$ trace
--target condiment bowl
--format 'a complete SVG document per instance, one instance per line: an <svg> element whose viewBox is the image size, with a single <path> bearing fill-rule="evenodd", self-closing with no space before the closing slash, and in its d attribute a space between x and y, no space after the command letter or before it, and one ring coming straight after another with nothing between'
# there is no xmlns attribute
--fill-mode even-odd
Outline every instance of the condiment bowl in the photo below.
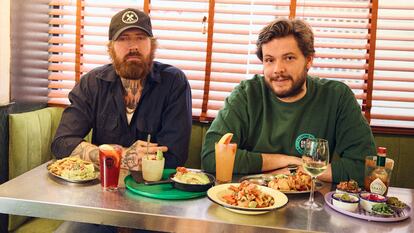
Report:
<svg viewBox="0 0 414 233"><path fill-rule="evenodd" d="M359 193L357 192L351 192L342 190L337 188L335 191L335 193L347 194L352 195L358 197L359 195Z"/></svg>
<svg viewBox="0 0 414 233"><path fill-rule="evenodd" d="M348 181L343 181L338 184L336 188L336 193L346 193L358 196L361 191L361 188L359 188L358 183L352 179Z"/></svg>
<svg viewBox="0 0 414 233"><path fill-rule="evenodd" d="M345 193L333 193L332 196L332 204L337 207L344 210L352 212L356 211L358 207L360 199L356 196L351 194L352 195Z"/></svg>
<svg viewBox="0 0 414 233"><path fill-rule="evenodd" d="M361 206L365 211L372 212L372 206L379 203L385 203L387 199L386 198L385 196L377 194L366 192L364 192L359 195L360 199L360 204Z"/></svg>

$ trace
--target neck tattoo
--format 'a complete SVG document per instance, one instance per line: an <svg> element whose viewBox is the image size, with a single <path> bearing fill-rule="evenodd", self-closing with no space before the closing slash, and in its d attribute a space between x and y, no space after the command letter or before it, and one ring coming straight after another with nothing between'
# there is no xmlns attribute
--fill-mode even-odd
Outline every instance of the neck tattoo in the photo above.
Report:
<svg viewBox="0 0 414 233"><path fill-rule="evenodd" d="M124 96L124 100L126 108L127 113L129 113L129 114L134 112L138 103L140 99L143 87L143 81L141 80L133 80L121 78L122 83L125 91Z"/></svg>

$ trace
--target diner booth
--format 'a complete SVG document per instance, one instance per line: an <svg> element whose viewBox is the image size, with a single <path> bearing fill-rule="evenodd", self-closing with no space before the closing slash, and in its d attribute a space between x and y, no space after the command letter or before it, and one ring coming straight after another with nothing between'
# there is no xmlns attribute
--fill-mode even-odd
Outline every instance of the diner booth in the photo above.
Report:
<svg viewBox="0 0 414 233"><path fill-rule="evenodd" d="M412 206L414 202L413 157L414 133L414 5L411 1L397 0L340 0L336 1L294 0L275 1L271 0L123 0L119 1L71 0L6 0L1 2L0 60L0 184L0 232L52 232L64 221L75 221L113 225L120 227L165 231L191 232L195 229L201 232L272 232L299 231L414 232L412 216L393 222L382 221L376 222L344 215L326 207L323 211L313 214L300 212L295 205L306 199L307 195L288 195L289 201L284 207L262 215L252 216L230 212L204 197L170 202L141 197L137 194L126 192L119 197L98 195L102 202L76 209L77 203L68 202L68 209L38 200L13 202L31 195L19 193L12 198L1 198L10 195L1 187L32 170L33 180L44 178L43 184L51 178L41 172L47 162L55 157L50 151L50 143L64 108L69 104L67 94L86 72L96 67L110 62L106 52L107 30L111 16L125 7L136 7L151 14L154 34L159 43L155 59L181 68L186 74L192 88L193 122L189 157L185 167L201 169L200 153L204 135L228 95L239 82L262 72L260 62L255 55L255 41L259 30L276 17L294 17L307 20L315 31L316 58L309 74L344 82L352 89L374 134L376 145L387 148L387 157L395 161L389 186L396 188L390 193L404 195L405 201ZM114 215L101 209L115 207L104 202L112 198L120 205L130 205L125 209L116 210ZM52 185L45 191L56 195L61 193ZM327 184L326 190L335 189ZM154 209L145 208L145 203ZM24 209L28 205L35 209Z"/></svg>

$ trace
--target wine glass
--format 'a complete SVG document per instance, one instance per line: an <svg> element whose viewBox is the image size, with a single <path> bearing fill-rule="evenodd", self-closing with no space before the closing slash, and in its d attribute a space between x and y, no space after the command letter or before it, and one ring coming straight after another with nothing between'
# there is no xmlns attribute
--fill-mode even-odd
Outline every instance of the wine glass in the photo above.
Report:
<svg viewBox="0 0 414 233"><path fill-rule="evenodd" d="M309 174L312 179L311 190L309 200L302 204L300 206L306 209L318 210L322 210L322 204L314 201L314 197L315 183L316 177L323 173L327 168L328 163L329 165L329 150L328 141L324 139L316 138L306 140L304 149L302 157L304 171Z"/></svg>

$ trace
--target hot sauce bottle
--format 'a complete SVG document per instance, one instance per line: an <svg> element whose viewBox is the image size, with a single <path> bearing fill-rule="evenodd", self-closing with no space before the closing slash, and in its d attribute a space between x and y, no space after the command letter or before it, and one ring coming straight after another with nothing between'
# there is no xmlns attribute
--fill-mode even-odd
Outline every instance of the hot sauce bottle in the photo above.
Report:
<svg viewBox="0 0 414 233"><path fill-rule="evenodd" d="M376 162L375 166L371 166L367 163L366 169L368 169L367 174L364 181L364 185L366 190L372 193L374 193L382 195L386 195L387 193L390 179L391 171L386 169L385 167L386 161L386 148L384 147L378 147L377 150Z"/></svg>

